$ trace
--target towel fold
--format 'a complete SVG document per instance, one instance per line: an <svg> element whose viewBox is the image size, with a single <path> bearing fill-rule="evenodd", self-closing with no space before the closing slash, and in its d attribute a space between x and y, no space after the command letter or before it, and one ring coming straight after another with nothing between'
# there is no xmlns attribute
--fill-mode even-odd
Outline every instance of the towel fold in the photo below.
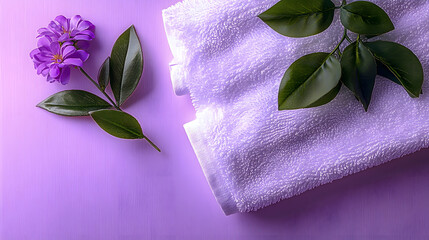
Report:
<svg viewBox="0 0 429 240"><path fill-rule="evenodd" d="M277 111L277 96L281 78L290 64L302 56L314 52L330 52L342 37L342 29L337 11L334 22L328 30L318 35L306 38L296 39L281 36L256 17L278 1L274 0L251 1L247 0L185 0L163 11L164 24L169 44L174 58L171 64L171 78L176 95L190 94L196 113L196 119L184 125L187 134L214 194L225 214L253 211L301 193L318 186L416 151L429 145L429 85L426 76L422 95L419 99L411 99L402 87L381 77L377 78L369 111L365 112L360 104L349 90L343 87L335 100L328 104L317 108L287 111ZM389 0L371 0L388 13L397 29L379 38L399 42L412 50L422 62L425 73L429 77L429 1Z"/></svg>

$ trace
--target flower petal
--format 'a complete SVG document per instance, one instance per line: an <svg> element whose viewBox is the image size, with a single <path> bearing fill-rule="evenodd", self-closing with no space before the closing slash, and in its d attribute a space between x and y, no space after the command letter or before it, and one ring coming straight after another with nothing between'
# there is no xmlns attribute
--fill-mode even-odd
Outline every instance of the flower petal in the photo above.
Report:
<svg viewBox="0 0 429 240"><path fill-rule="evenodd" d="M81 50L77 50L76 52L71 55L70 54L70 58L77 58L81 59L82 62L85 62L89 57L89 53L85 52L87 51Z"/></svg>
<svg viewBox="0 0 429 240"><path fill-rule="evenodd" d="M48 75L47 80L48 82L52 83L56 81L58 81L58 79L56 79Z"/></svg>
<svg viewBox="0 0 429 240"><path fill-rule="evenodd" d="M83 61L79 58L66 58L68 59L64 59L62 63L65 65L69 65L82 67L83 63Z"/></svg>
<svg viewBox="0 0 429 240"><path fill-rule="evenodd" d="M39 28L41 29L37 29L39 30L37 31L39 35L37 37L45 36L49 36L50 38L54 38L59 36L60 35L56 34L47 28Z"/></svg>
<svg viewBox="0 0 429 240"><path fill-rule="evenodd" d="M43 48L50 49L51 42L52 42L50 38L45 36L46 37L43 37L39 39L38 40L37 45L39 48Z"/></svg>
<svg viewBox="0 0 429 240"><path fill-rule="evenodd" d="M62 69L61 76L59 78L59 82L64 85L68 83L70 78L70 68L68 67L66 67Z"/></svg>
<svg viewBox="0 0 429 240"><path fill-rule="evenodd" d="M73 37L80 33L81 32L77 30L73 30L70 32L70 36Z"/></svg>
<svg viewBox="0 0 429 240"><path fill-rule="evenodd" d="M54 78L57 78L60 74L61 73L59 68L57 64L53 64L53 66L52 64L49 71L49 75Z"/></svg>
<svg viewBox="0 0 429 240"><path fill-rule="evenodd" d="M36 31L40 34L47 32L52 32L47 28L41 28Z"/></svg>
<svg viewBox="0 0 429 240"><path fill-rule="evenodd" d="M48 69L50 68L47 67L47 63L44 63L40 64L37 68L37 74L41 74L43 70Z"/></svg>
<svg viewBox="0 0 429 240"><path fill-rule="evenodd" d="M55 34L51 32L47 32L43 34L39 34L37 37L37 38L44 37L50 37L52 39L56 39L60 36L57 34Z"/></svg>
<svg viewBox="0 0 429 240"><path fill-rule="evenodd" d="M56 17L55 20L56 21L59 23L62 28L61 30L65 31L69 31L69 20L65 17L62 15L60 15Z"/></svg>
<svg viewBox="0 0 429 240"><path fill-rule="evenodd" d="M96 27L90 22L88 21L81 21L78 25L78 27L76 29L80 31L87 30L85 29L92 30Z"/></svg>
<svg viewBox="0 0 429 240"><path fill-rule="evenodd" d="M77 29L78 26L82 19L80 15L76 15L72 17L70 21L70 30L72 30L72 31L76 29Z"/></svg>
<svg viewBox="0 0 429 240"><path fill-rule="evenodd" d="M61 33L62 32L62 28L59 26L58 25L58 24L53 21L51 21L48 26L49 29L55 32Z"/></svg>
<svg viewBox="0 0 429 240"><path fill-rule="evenodd" d="M60 54L60 47L59 42L53 42L50 44L50 48L53 55Z"/></svg>
<svg viewBox="0 0 429 240"><path fill-rule="evenodd" d="M65 41L67 42L63 42L61 46L62 47L69 46L73 46L73 42L69 41Z"/></svg>
<svg viewBox="0 0 429 240"><path fill-rule="evenodd" d="M62 42L70 40L69 34L67 33L65 33L61 35L58 39L59 42Z"/></svg>
<svg viewBox="0 0 429 240"><path fill-rule="evenodd" d="M77 40L80 41L78 40L89 41L93 39L89 36L87 35L81 35L79 34L75 36L74 39L75 40Z"/></svg>
<svg viewBox="0 0 429 240"><path fill-rule="evenodd" d="M53 56L51 51L47 49L43 48L38 48L39 52L40 51L39 53L34 55L35 58L38 54L39 55L42 57L47 57L52 58Z"/></svg>
<svg viewBox="0 0 429 240"><path fill-rule="evenodd" d="M49 72L49 68L46 68L41 71L41 75L45 77L47 76Z"/></svg>
<svg viewBox="0 0 429 240"><path fill-rule="evenodd" d="M35 55L40 53L40 50L37 48L33 50L30 52L30 56L33 60L34 56Z"/></svg>
<svg viewBox="0 0 429 240"><path fill-rule="evenodd" d="M95 34L91 31L89 30L85 30L80 32L76 35L82 34L90 36L92 39L95 38Z"/></svg>
<svg viewBox="0 0 429 240"><path fill-rule="evenodd" d="M68 57L72 54L76 52L76 48L73 46L67 45L69 46L62 47L62 55L64 59Z"/></svg>
<svg viewBox="0 0 429 240"><path fill-rule="evenodd" d="M51 56L44 54L35 54L33 57L33 59L39 62L51 62L52 60L52 56Z"/></svg>

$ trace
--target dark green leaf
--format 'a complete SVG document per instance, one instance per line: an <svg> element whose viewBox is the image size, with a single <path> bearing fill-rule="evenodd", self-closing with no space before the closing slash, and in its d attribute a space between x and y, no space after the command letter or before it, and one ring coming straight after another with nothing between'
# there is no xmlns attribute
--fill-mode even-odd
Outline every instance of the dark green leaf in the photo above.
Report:
<svg viewBox="0 0 429 240"><path fill-rule="evenodd" d="M89 112L97 110L111 108L111 105L101 98L91 93L85 91L79 90L68 90L59 92L49 97L36 106L48 111L59 115L70 116L82 116L89 115Z"/></svg>
<svg viewBox="0 0 429 240"><path fill-rule="evenodd" d="M393 30L394 26L389 17L382 9L373 3L365 1L357 1L349 4L341 8L341 21L344 26L349 30L356 33L360 34L369 35L377 35L385 33Z"/></svg>
<svg viewBox="0 0 429 240"><path fill-rule="evenodd" d="M398 78L381 62L376 59L377 69L377 74L386 78L390 80L399 85L402 85Z"/></svg>
<svg viewBox="0 0 429 240"><path fill-rule="evenodd" d="M98 77L98 81L99 85L103 91L105 90L108 85L110 81L110 75L109 77L110 67L110 58L108 57L104 62L100 68L99 70Z"/></svg>
<svg viewBox="0 0 429 240"><path fill-rule="evenodd" d="M282 0L263 13L259 15L259 18L276 31L281 34L290 37L305 37L317 34L327 29L333 21L335 6L330 0Z"/></svg>
<svg viewBox="0 0 429 240"><path fill-rule="evenodd" d="M363 35L368 39L370 39L378 36L381 34L374 34L370 35Z"/></svg>
<svg viewBox="0 0 429 240"><path fill-rule="evenodd" d="M119 106L123 104L129 96L133 93L139 82L143 71L143 55L140 43L133 25L122 34L120 36L115 43L112 50L110 60L110 82L116 101Z"/></svg>
<svg viewBox="0 0 429 240"><path fill-rule="evenodd" d="M409 49L397 43L384 41L367 42L364 44L368 47L380 64L378 64L378 74L387 78L403 86L412 97L419 97L420 93L421 93L424 76L422 65L416 55Z"/></svg>
<svg viewBox="0 0 429 240"><path fill-rule="evenodd" d="M311 108L320 106L330 102L331 101L337 96L340 90L342 85L341 81L340 80L335 88L334 88L329 92L317 101L307 107L307 108Z"/></svg>
<svg viewBox="0 0 429 240"><path fill-rule="evenodd" d="M374 57L370 51L359 41L351 44L345 49L341 59L342 75L341 81L354 93L356 97L363 105L367 112L370 102L377 72L377 68L376 63Z"/></svg>
<svg viewBox="0 0 429 240"><path fill-rule="evenodd" d="M339 61L333 56L327 53L314 53L302 57L293 63L289 68L284 75L280 86L278 100L279 110L286 110L315 107L326 104L335 98L340 88L341 66Z"/></svg>
<svg viewBox="0 0 429 240"><path fill-rule="evenodd" d="M132 116L126 113L121 111L111 110L101 110L95 111L90 113L91 116L98 125L104 130L108 133L116 137L126 139L140 139L144 137L141 127L138 121Z"/></svg>

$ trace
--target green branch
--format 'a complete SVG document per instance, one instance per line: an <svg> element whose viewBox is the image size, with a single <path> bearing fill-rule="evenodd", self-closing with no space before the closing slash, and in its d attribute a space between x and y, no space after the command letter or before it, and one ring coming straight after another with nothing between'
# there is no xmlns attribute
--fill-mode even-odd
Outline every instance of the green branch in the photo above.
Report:
<svg viewBox="0 0 429 240"><path fill-rule="evenodd" d="M98 88L100 92L104 94L104 95L117 110L122 111L122 109L117 105L115 103L109 96L99 85L99 84L96 83L83 68L79 67L79 69L93 84Z"/></svg>

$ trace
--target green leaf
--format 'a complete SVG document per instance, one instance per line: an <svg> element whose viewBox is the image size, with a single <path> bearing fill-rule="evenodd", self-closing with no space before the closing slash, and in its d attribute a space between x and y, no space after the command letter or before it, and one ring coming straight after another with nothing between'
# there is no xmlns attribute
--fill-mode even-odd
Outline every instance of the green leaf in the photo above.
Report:
<svg viewBox="0 0 429 240"><path fill-rule="evenodd" d="M370 39L378 36L381 34L374 34L370 35L363 35L368 39Z"/></svg>
<svg viewBox="0 0 429 240"><path fill-rule="evenodd" d="M382 9L373 3L365 1L357 1L349 4L341 8L340 18L342 23L347 29L351 31L359 34L370 35L379 35L393 30L394 26L389 17Z"/></svg>
<svg viewBox="0 0 429 240"><path fill-rule="evenodd" d="M144 138L141 127L138 121L132 116L126 113L121 111L111 110L101 110L95 111L90 113L91 116L96 123L104 130L108 133L116 137L126 139L140 139Z"/></svg>
<svg viewBox="0 0 429 240"><path fill-rule="evenodd" d="M104 91L108 85L110 81L110 75L109 77L110 67L110 58L108 57L104 62L100 68L98 74L98 81L100 88Z"/></svg>
<svg viewBox="0 0 429 240"><path fill-rule="evenodd" d="M334 88L329 92L317 101L307 107L307 108L311 108L321 106L328 103L334 99L338 94L340 90L342 85L341 81L340 80L335 88Z"/></svg>
<svg viewBox="0 0 429 240"><path fill-rule="evenodd" d="M422 90L422 86L424 78L423 68L417 56L409 49L397 43L384 41L367 42L365 44L371 51L378 62L378 74L387 78L403 86L411 97L419 97Z"/></svg>
<svg viewBox="0 0 429 240"><path fill-rule="evenodd" d="M123 33L120 36L116 41L111 52L110 63L110 84L117 103L119 106L123 104L129 96L133 93L139 82L143 71L143 55L139 39L136 34L134 26L132 26Z"/></svg>
<svg viewBox="0 0 429 240"><path fill-rule="evenodd" d="M364 44L359 41L351 44L345 49L341 59L342 75L341 81L354 93L356 97L363 105L366 112L369 106L375 82L377 71L377 66L374 57L370 51L364 46Z"/></svg>
<svg viewBox="0 0 429 240"><path fill-rule="evenodd" d="M288 37L306 37L320 33L327 29L332 23L334 15L335 5L329 0L282 0L272 7L259 15L259 18L277 32Z"/></svg>
<svg viewBox="0 0 429 240"><path fill-rule="evenodd" d="M340 90L341 66L339 61L333 56L327 53L314 53L302 57L293 63L285 73L281 82L278 97L278 106L279 110L287 110L305 108L315 107L323 105L333 100Z"/></svg>
<svg viewBox="0 0 429 240"><path fill-rule="evenodd" d="M376 60L377 66L377 74L386 78L399 85L403 86L399 79L391 72L387 66L380 62L381 61ZM407 91L408 94L413 98L417 98L420 96L416 96ZM423 92L421 88L420 95L424 93Z"/></svg>
<svg viewBox="0 0 429 240"><path fill-rule="evenodd" d="M377 69L377 74L386 78L399 85L402 85L398 78L381 62L376 59Z"/></svg>
<svg viewBox="0 0 429 240"><path fill-rule="evenodd" d="M89 115L89 112L102 109L107 109L112 107L111 105L101 98L91 93L85 91L79 90L68 90L59 92L49 97L36 106L48 111L59 115L68 116L84 116Z"/></svg>

